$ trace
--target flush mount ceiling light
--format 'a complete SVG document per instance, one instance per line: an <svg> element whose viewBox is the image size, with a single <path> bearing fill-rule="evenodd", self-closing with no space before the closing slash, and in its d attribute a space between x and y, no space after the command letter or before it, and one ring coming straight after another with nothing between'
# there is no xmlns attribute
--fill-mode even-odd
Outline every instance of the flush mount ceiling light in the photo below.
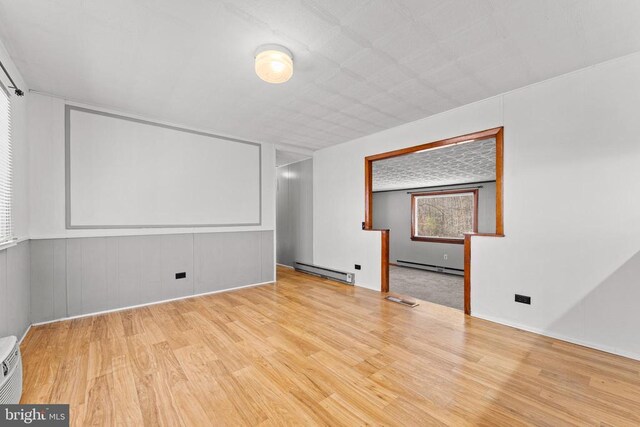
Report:
<svg viewBox="0 0 640 427"><path fill-rule="evenodd" d="M255 72L261 79L269 83L278 84L283 83L289 80L293 73L293 61L291 52L286 48L282 46L274 44L267 44L259 47L255 53Z"/></svg>

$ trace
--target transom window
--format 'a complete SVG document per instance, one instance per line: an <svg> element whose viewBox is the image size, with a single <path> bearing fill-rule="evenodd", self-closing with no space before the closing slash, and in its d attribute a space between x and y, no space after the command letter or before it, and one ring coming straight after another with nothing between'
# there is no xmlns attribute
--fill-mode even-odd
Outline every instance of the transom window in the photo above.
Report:
<svg viewBox="0 0 640 427"><path fill-rule="evenodd" d="M477 232L477 211L478 189L462 189L424 193L415 193L411 195L412 205L412 240L447 243L464 243L464 233Z"/></svg>

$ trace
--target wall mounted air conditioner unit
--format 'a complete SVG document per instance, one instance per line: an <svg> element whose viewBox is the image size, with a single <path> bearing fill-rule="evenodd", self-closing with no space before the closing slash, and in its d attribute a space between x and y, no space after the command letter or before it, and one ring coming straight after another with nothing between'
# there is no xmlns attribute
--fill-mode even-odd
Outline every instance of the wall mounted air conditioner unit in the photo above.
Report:
<svg viewBox="0 0 640 427"><path fill-rule="evenodd" d="M0 338L0 364L1 369L0 374L0 404L18 404L20 400L22 392L22 368L21 355L17 339L14 335L8 337Z"/></svg>

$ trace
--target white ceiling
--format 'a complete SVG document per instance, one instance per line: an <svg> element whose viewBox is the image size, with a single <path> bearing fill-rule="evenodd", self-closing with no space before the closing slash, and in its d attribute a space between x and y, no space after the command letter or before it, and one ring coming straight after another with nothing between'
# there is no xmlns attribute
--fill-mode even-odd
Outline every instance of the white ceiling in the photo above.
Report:
<svg viewBox="0 0 640 427"><path fill-rule="evenodd" d="M495 180L496 154L495 138L485 140L454 145L377 161L373 162L373 191L383 191L471 183Z"/></svg>
<svg viewBox="0 0 640 427"><path fill-rule="evenodd" d="M0 35L31 89L60 95L74 100L118 109L141 115L247 139L294 145L313 150L359 137L619 56L640 50L640 0L281 0L191 0L187 1L165 0L0 0ZM253 51L263 43L282 43L294 52L295 70L293 79L284 85L268 85L253 73Z"/></svg>
<svg viewBox="0 0 640 427"><path fill-rule="evenodd" d="M311 156L295 152L286 151L282 150L276 150L276 167L278 167L286 165L308 159Z"/></svg>

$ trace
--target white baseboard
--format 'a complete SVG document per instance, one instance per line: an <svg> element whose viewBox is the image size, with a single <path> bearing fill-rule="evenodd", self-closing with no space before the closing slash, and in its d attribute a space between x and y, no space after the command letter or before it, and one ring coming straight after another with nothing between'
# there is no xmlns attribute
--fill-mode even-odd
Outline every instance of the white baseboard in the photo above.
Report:
<svg viewBox="0 0 640 427"><path fill-rule="evenodd" d="M20 339L19 338L18 344L20 345L33 325L31 324L30 324Z"/></svg>
<svg viewBox="0 0 640 427"><path fill-rule="evenodd" d="M290 269L294 269L295 268L291 266L278 263L276 263L276 265L281 267Z"/></svg>
<svg viewBox="0 0 640 427"><path fill-rule="evenodd" d="M616 355L640 361L640 354L629 352L613 347L578 339L539 328L532 327L508 320L497 317L480 314L477 314L472 311L471 316L477 318L501 324L519 329L570 343Z"/></svg>
<svg viewBox="0 0 640 427"><path fill-rule="evenodd" d="M42 322L34 323L30 325L27 331L33 326L37 326L42 325L81 318L94 316L132 309L150 306L174 301L221 293L265 285L274 283L274 281L270 281L266 282L263 282L225 289L190 295L140 304L112 309L89 313L66 317Z"/></svg>

